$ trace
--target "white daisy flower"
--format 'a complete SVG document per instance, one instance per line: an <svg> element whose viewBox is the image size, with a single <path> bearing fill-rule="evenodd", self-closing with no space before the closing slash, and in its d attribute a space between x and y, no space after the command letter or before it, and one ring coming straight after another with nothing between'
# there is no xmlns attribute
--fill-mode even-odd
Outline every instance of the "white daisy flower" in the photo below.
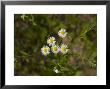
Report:
<svg viewBox="0 0 110 89"><path fill-rule="evenodd" d="M62 38L64 38L67 34L66 29L61 29L58 33L58 35Z"/></svg>
<svg viewBox="0 0 110 89"><path fill-rule="evenodd" d="M55 71L54 69L55 73L59 73L59 72L56 68Z"/></svg>
<svg viewBox="0 0 110 89"><path fill-rule="evenodd" d="M56 54L58 53L60 49L58 45L53 45L51 48L52 52Z"/></svg>
<svg viewBox="0 0 110 89"><path fill-rule="evenodd" d="M61 53L66 54L67 53L69 49L68 49L67 45L63 44L62 44L60 48Z"/></svg>
<svg viewBox="0 0 110 89"><path fill-rule="evenodd" d="M51 46L54 45L56 41L55 42L55 37L49 37L47 40L47 45L48 43L50 47Z"/></svg>
<svg viewBox="0 0 110 89"><path fill-rule="evenodd" d="M55 73L59 73L59 72L58 68L57 70L55 66L53 70Z"/></svg>
<svg viewBox="0 0 110 89"><path fill-rule="evenodd" d="M45 46L41 48L41 51L43 55L47 56L50 52L50 48L47 46Z"/></svg>

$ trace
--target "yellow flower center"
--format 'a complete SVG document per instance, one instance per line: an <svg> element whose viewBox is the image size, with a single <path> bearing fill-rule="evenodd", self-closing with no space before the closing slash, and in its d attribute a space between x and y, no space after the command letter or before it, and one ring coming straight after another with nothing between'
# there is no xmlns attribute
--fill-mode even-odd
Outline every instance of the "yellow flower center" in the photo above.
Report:
<svg viewBox="0 0 110 89"><path fill-rule="evenodd" d="M66 33L63 31L60 33L63 35Z"/></svg>
<svg viewBox="0 0 110 89"><path fill-rule="evenodd" d="M50 41L52 44L54 40L52 39L50 39Z"/></svg>
<svg viewBox="0 0 110 89"><path fill-rule="evenodd" d="M59 49L56 47L54 47L54 51L57 51Z"/></svg>
<svg viewBox="0 0 110 89"><path fill-rule="evenodd" d="M66 51L66 48L64 47L62 47L62 51Z"/></svg>
<svg viewBox="0 0 110 89"><path fill-rule="evenodd" d="M47 52L48 51L46 47L44 50L44 52Z"/></svg>

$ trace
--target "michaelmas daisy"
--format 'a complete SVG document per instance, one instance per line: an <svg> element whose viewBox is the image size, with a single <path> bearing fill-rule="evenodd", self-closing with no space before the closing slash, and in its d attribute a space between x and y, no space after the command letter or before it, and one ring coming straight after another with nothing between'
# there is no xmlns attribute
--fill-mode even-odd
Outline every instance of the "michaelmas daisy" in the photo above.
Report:
<svg viewBox="0 0 110 89"><path fill-rule="evenodd" d="M59 46L55 45L54 44L51 48L52 52L56 54L58 53L60 49Z"/></svg>
<svg viewBox="0 0 110 89"><path fill-rule="evenodd" d="M69 49L68 49L67 45L63 44L62 44L60 48L60 52L64 54L66 54L67 53Z"/></svg>
<svg viewBox="0 0 110 89"><path fill-rule="evenodd" d="M55 37L49 37L47 40L47 45L48 43L50 47L51 46L54 45L56 41L55 42Z"/></svg>
<svg viewBox="0 0 110 89"><path fill-rule="evenodd" d="M67 34L66 29L61 29L58 33L58 35L62 38L66 37Z"/></svg>
<svg viewBox="0 0 110 89"><path fill-rule="evenodd" d="M53 70L55 73L59 73L59 71L55 66Z"/></svg>
<svg viewBox="0 0 110 89"><path fill-rule="evenodd" d="M41 48L41 51L43 55L47 56L50 52L50 48L47 46L45 46Z"/></svg>

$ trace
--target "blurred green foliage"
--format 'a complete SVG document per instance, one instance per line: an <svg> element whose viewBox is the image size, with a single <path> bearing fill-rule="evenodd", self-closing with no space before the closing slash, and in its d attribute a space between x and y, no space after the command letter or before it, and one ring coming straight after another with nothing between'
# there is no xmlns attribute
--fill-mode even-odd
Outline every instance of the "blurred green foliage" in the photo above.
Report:
<svg viewBox="0 0 110 89"><path fill-rule="evenodd" d="M14 17L14 75L19 76L67 76L87 76L96 75L97 65L97 15L95 14L15 14ZM63 39L63 43L66 43L70 49L69 54L64 55L59 58L57 58L54 54L47 57L43 56L41 52L41 48L47 43L46 39L52 35L56 35L61 28L65 28L66 29L68 33L67 38ZM56 74L53 70L54 67L58 67L56 68L61 72L57 73ZM56 62L59 61L61 62Z"/></svg>

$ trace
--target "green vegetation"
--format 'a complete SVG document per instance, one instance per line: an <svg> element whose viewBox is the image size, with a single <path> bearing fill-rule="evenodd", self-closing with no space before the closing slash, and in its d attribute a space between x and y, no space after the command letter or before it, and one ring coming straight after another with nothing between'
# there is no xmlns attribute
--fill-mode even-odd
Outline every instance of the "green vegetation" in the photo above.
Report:
<svg viewBox="0 0 110 89"><path fill-rule="evenodd" d="M19 14L15 14L14 17L14 75L17 76L94 76L98 74L96 74L97 66L97 15L95 14L22 14L24 15ZM41 48L45 45L49 46L47 43L47 39L52 36L55 37L56 41L59 41L56 43L60 46L61 42L62 43L67 45L69 50L66 54L56 53L58 54L51 53L47 55L43 55L41 51ZM58 31L62 29L66 29L67 34L65 38L60 38L58 35ZM56 50L54 46L55 52Z"/></svg>

